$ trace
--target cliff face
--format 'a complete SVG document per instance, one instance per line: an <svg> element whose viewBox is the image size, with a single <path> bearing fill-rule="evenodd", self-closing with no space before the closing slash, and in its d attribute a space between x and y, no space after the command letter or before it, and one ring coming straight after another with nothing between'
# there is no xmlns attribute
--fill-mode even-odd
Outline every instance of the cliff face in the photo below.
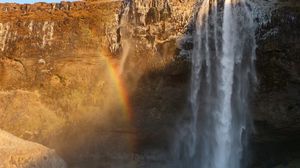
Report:
<svg viewBox="0 0 300 168"><path fill-rule="evenodd" d="M141 153L148 149L169 150L179 118L187 108L190 68L190 56L192 49L193 18L198 9L194 1L138 0L128 2L95 0L81 2L64 2L56 4L39 3L31 5L9 4L0 4L0 128L13 133L20 137L42 143L55 148L72 164L79 158L79 162L87 158L73 155L79 152L97 159L113 158L111 153L130 151L136 153ZM280 1L272 6L272 13L266 13L268 21L257 19L259 26L257 30L257 73L259 82L253 104L253 116L256 129L255 142L262 146L271 143L281 143L293 136L296 140L300 129L299 80L299 7L295 1ZM131 108L131 119L124 113L122 100L119 100L120 89L126 90ZM93 167L106 166L98 161Z"/></svg>
<svg viewBox="0 0 300 168"><path fill-rule="evenodd" d="M118 22L118 16L122 3L117 1L101 2L75 2L71 3L65 2L54 4L39 3L31 5L7 4L0 4L0 89L0 117L0 128L28 140L32 140L53 147L61 153L67 151L68 145L73 146L83 145L84 140L78 138L79 132L84 138L89 136L83 134L94 127L85 125L97 123L105 125L109 117L105 112L110 100L106 97L111 91L112 80L109 75L109 66L106 58L112 57L109 39L115 39ZM70 144L64 139L76 139ZM75 154L74 150L69 152ZM83 122L87 124L78 124Z"/></svg>
<svg viewBox="0 0 300 168"><path fill-rule="evenodd" d="M2 88L6 88L35 87L35 86L42 87L49 85L50 78L59 78L59 73L61 68L57 63L67 59L77 57L78 59L88 57L98 56L100 48L108 48L108 44L106 35L113 31L108 27L116 25L116 19L117 11L120 7L120 2L100 3L92 3L80 2L66 3L54 4L39 3L32 5L1 4L1 9L0 38L2 70L1 71L1 84ZM18 72L14 75L5 75L13 72L15 66ZM58 75L55 77L54 74Z"/></svg>
<svg viewBox="0 0 300 168"><path fill-rule="evenodd" d="M300 61L299 56L300 52L299 43L300 41L298 28L300 25L300 19L299 6L290 4L282 4L282 6L272 11L269 22L262 25L258 31L257 68L259 82L256 108L254 110L254 117L262 124L266 124L273 128L275 132L281 132L282 135L289 132L291 133L299 130L300 126L299 120L300 114L300 93L300 85Z"/></svg>
<svg viewBox="0 0 300 168"><path fill-rule="evenodd" d="M273 6L274 9L268 14L270 19L259 27L257 31L257 59L256 63L258 82L257 90L253 107L253 114L255 130L256 150L256 162L268 167L273 164L281 165L285 162L288 163L295 158L299 160L299 147L300 110L300 85L299 81L300 77L299 37L300 15L299 10L300 8L296 1L278 1L277 5ZM290 166L298 166L299 162L295 161ZM264 160L264 163L258 160Z"/></svg>
<svg viewBox="0 0 300 168"><path fill-rule="evenodd" d="M98 167L105 166L107 162L98 162L102 158L131 158L131 153L141 153L140 147L154 146L159 149L166 145L169 138L165 134L171 135L178 115L182 113L185 103L189 77L189 63L183 59L177 58L181 44L181 38L186 31L192 14L194 1L137 1L129 4L116 1L87 1L80 2L52 4L40 3L31 5L9 4L0 4L0 90L0 128L10 132L22 138L41 143L56 149L69 164L79 166L88 158L95 158L95 163L90 160L90 166ZM129 112L124 111L122 96L126 90L131 105L133 118L128 119ZM128 156L118 155L129 151ZM135 160L131 160L128 164L135 164ZM153 139L157 139L157 143L153 144Z"/></svg>

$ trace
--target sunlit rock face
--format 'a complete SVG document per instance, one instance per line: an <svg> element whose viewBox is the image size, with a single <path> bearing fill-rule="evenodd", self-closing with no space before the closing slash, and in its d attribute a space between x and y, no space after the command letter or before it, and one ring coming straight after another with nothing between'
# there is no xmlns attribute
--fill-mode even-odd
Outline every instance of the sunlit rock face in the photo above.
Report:
<svg viewBox="0 0 300 168"><path fill-rule="evenodd" d="M51 150L39 144L23 140L12 135L4 131L0 130L0 168L30 168L34 167L39 168L66 168L66 164L59 156L55 154L54 150Z"/></svg>
<svg viewBox="0 0 300 168"><path fill-rule="evenodd" d="M41 143L57 150L67 162L77 166L88 167L110 167L105 158L116 160L131 160L127 163L132 167L136 164L133 153L141 154L145 149L164 150L169 143L176 117L183 112L187 95L189 76L189 64L186 58L177 57L182 47L183 36L186 31L193 12L194 1L161 1L157 3L138 1L129 5L118 1L88 1L71 3L65 2L54 4L39 3L31 5L0 4L0 87L1 91L0 96L0 128L10 132L25 139ZM123 88L126 88L134 118L130 120L119 98ZM128 41L129 50L127 59L121 61L126 47L124 41ZM124 63L122 77L118 74L120 61ZM120 79L116 78L123 78L123 83L129 87L120 87ZM156 152L153 158L158 159ZM84 164L87 159L90 165Z"/></svg>
<svg viewBox="0 0 300 168"><path fill-rule="evenodd" d="M37 92L33 92L22 90L14 90L12 91L0 91L0 114L1 120L0 127L22 138L34 140L40 139L41 141L51 137L52 134L58 130L60 130L63 125L64 121L56 115L54 111L52 110L41 101L41 95ZM11 122L13 124L7 124Z"/></svg>
<svg viewBox="0 0 300 168"><path fill-rule="evenodd" d="M76 67L78 63L91 70L96 63L101 52L105 54L109 47L108 37L114 36L116 33L118 9L121 7L121 2L98 3L74 2L72 3L63 2L56 4L37 3L33 5L3 4L0 5L0 19L0 44L1 68L0 72L2 77L1 80L1 88L9 89L24 88L48 88L56 82L56 86L63 86L81 83L72 72L65 71L71 71L72 67ZM87 60L86 65L79 59L83 58ZM79 76L78 72L73 72ZM89 64L89 61L94 63Z"/></svg>
<svg viewBox="0 0 300 168"><path fill-rule="evenodd" d="M120 1L95 3L79 2L69 3L65 2L54 4L39 3L31 5L0 4L0 107L0 128L24 139L38 142L56 149L65 156L69 154L75 157L81 157L74 150L82 152L94 149L96 144L102 144L101 150L110 153L109 149L102 149L109 145L101 142L112 142L112 137L122 139L114 133L114 129L109 125L110 121L109 108L114 99L107 96L108 94L113 95L116 89L112 88L114 80L110 77L109 65L106 58L114 56L110 52L110 42L107 40L115 37L118 22L117 18L121 5ZM126 139L128 135L124 133L123 140L116 149L127 151ZM100 127L97 131L102 133L98 139L93 138L97 135L94 124ZM122 144L126 144L124 150ZM92 145L87 146L87 142ZM79 132L81 136L78 138Z"/></svg>

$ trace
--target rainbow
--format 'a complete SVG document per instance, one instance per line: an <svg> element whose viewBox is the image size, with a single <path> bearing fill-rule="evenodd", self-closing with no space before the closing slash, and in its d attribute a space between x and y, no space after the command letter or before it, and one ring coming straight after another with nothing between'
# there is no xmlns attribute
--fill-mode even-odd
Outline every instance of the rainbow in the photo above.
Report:
<svg viewBox="0 0 300 168"><path fill-rule="evenodd" d="M129 136L125 136L127 139L125 143L127 142L128 148L131 152L135 153L137 149L138 141L137 137L138 133L136 129L134 128L133 123L133 119L134 115L130 101L127 87L121 72L119 64L120 60L116 59L114 59L108 55L104 54L103 52L104 57L100 57L102 63L102 61L104 61L109 78L110 82L108 83L112 84L114 91L112 92L116 93L114 99L118 103L117 106L121 108L120 111L123 115L122 117L124 120L126 125L124 125L126 130L121 130L123 134L124 133L125 133ZM123 128L119 128L117 129L121 129ZM120 130L115 130L118 131Z"/></svg>
<svg viewBox="0 0 300 168"><path fill-rule="evenodd" d="M133 123L133 113L129 99L128 92L126 85L122 77L122 75L119 67L117 63L117 61L112 60L114 59L106 58L106 61L108 68L109 75L114 85L115 85L119 101L122 108L122 110L125 116L125 119L130 128L128 134L129 132L128 140L128 144L131 151L132 149L132 152L136 151L137 141L137 135L135 131L133 132L132 133L132 128L133 128L131 124Z"/></svg>
<svg viewBox="0 0 300 168"><path fill-rule="evenodd" d="M107 58L107 63L109 74L117 90L118 95L123 111L124 112L126 117L130 124L133 120L133 113L129 99L128 93L126 85L123 80L121 72L117 64L118 63L113 62L113 60L109 58Z"/></svg>

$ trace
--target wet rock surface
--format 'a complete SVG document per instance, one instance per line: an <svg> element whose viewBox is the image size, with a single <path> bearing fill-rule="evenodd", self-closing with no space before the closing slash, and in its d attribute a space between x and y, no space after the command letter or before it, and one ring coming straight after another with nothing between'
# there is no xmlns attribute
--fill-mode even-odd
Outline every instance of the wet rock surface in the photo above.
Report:
<svg viewBox="0 0 300 168"><path fill-rule="evenodd" d="M299 129L300 107L300 87L299 83L300 75L300 62L299 33L298 28L300 25L300 20L299 7L295 6L284 6L273 11L271 15L271 21L265 24L258 30L259 32L257 54L257 68L259 84L258 89L256 109L254 109L254 117L262 122L264 121L275 129L286 133L289 132L294 132Z"/></svg>
<svg viewBox="0 0 300 168"><path fill-rule="evenodd" d="M261 167L288 167L299 166L298 160L300 155L299 142L300 136L299 132L300 124L300 85L299 81L300 73L300 63L299 32L300 20L299 5L294 1L278 1L269 15L269 20L260 26L257 32L257 59L256 63L257 69L258 85L253 108L253 114L255 130L254 141L254 152L256 163L260 163ZM267 152L268 157L264 157ZM265 161L259 161L260 159Z"/></svg>

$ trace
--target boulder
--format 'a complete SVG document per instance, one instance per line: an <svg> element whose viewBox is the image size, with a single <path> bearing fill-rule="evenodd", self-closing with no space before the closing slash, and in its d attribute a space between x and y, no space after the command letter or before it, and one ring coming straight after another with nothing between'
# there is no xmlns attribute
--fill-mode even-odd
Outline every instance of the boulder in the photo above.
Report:
<svg viewBox="0 0 300 168"><path fill-rule="evenodd" d="M66 168L65 162L56 154L54 150L49 149L39 144L23 140L11 134L4 131L0 130L0 168L57 168Z"/></svg>

